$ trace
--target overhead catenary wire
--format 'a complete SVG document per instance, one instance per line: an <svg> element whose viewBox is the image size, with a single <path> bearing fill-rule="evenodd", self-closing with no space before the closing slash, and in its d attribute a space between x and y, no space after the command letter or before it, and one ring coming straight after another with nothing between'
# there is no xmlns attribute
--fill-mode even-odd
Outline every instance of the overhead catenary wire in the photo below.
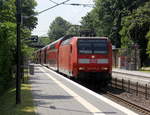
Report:
<svg viewBox="0 0 150 115"><path fill-rule="evenodd" d="M37 13L37 15L38 15L46 11L56 7L63 4L63 5L67 5L80 6L89 7L93 7L95 5L93 4L83 4L73 3L67 4L65 3L71 0L67 0L60 3L58 3L52 0L48 0L56 5L53 6L48 8Z"/></svg>
<svg viewBox="0 0 150 115"><path fill-rule="evenodd" d="M55 2L56 1L50 0L49 1L55 4L60 4Z"/></svg>
<svg viewBox="0 0 150 115"><path fill-rule="evenodd" d="M93 7L95 5L93 4L84 4L74 3L66 4L68 3L63 3L63 5L67 5L80 6L89 7ZM55 4L59 4L58 3L52 0L48 0L51 2Z"/></svg>
<svg viewBox="0 0 150 115"><path fill-rule="evenodd" d="M90 7L95 5L93 4L84 4L74 3L66 4L68 3L63 3L63 5L68 5L79 6ZM60 4L52 0L48 0L51 2L55 4Z"/></svg>
<svg viewBox="0 0 150 115"><path fill-rule="evenodd" d="M64 3L63 5L67 5L78 6L89 7L93 7L95 5L93 4L84 4L72 3L68 4Z"/></svg>
<svg viewBox="0 0 150 115"><path fill-rule="evenodd" d="M38 12L38 15L46 11L58 6L67 2L71 0L67 0L65 1L64 1L53 6L42 11Z"/></svg>

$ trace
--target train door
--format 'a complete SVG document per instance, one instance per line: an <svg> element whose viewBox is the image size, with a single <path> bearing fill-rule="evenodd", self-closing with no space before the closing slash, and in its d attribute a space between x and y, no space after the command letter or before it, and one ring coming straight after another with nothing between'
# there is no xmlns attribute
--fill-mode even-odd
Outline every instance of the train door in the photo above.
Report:
<svg viewBox="0 0 150 115"><path fill-rule="evenodd" d="M47 48L45 48L44 51L44 64L46 64L46 56L47 58L46 52Z"/></svg>
<svg viewBox="0 0 150 115"><path fill-rule="evenodd" d="M68 65L69 74L71 77L71 73L72 69L71 67L72 59L72 45L70 43L69 48L69 52Z"/></svg>

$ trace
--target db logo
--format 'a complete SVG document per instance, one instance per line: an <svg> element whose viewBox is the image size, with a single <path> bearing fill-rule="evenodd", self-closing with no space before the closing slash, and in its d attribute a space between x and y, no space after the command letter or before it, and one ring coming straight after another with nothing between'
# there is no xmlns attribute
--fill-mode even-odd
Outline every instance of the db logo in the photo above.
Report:
<svg viewBox="0 0 150 115"><path fill-rule="evenodd" d="M97 63L97 59L90 59L90 63Z"/></svg>

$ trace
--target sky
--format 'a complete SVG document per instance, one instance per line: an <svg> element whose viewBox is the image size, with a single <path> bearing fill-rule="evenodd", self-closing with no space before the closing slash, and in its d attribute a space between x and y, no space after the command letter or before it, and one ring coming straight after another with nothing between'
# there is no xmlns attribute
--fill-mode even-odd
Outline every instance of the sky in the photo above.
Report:
<svg viewBox="0 0 150 115"><path fill-rule="evenodd" d="M59 6L58 6L54 8L49 10L42 13L37 16L38 20L38 24L34 30L33 30L32 34L35 35L42 36L46 36L48 32L49 27L52 22L53 21L54 21L56 17L60 16L64 19L72 24L76 24L79 25L81 20L81 17L85 16L86 14L92 10L92 7L75 6L67 5L61 5ZM44 10L57 4L54 4L56 3L51 2L51 0L36 0L37 4L38 4L36 8L35 7L35 11L39 12ZM84 4L94 4L93 1L94 0L71 0L65 3L68 4L73 3ZM53 1L57 3L60 3L67 0L52 0Z"/></svg>

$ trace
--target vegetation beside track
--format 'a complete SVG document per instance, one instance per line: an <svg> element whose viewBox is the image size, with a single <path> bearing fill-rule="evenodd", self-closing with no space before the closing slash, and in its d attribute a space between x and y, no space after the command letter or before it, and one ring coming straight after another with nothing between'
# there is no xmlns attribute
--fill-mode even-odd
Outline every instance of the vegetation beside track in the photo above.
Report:
<svg viewBox="0 0 150 115"><path fill-rule="evenodd" d="M16 94L15 85L11 88L6 91L3 95L3 96L0 97L0 114L3 115L35 115L33 102L32 99L31 88L30 84L27 83L28 80L26 79L27 77L26 75L25 79L25 83L22 83L21 88L21 104L16 105Z"/></svg>
<svg viewBox="0 0 150 115"><path fill-rule="evenodd" d="M16 0L0 0L0 93L3 94L3 92L7 90L10 86L10 84L13 80L13 75L15 71L16 73L16 59L17 55L16 54L16 4ZM35 16L36 12L34 10L37 4L35 0L22 0L21 4L22 8L22 20L23 20L21 24L21 59L25 59L23 60L21 60L21 64L26 63L27 58L28 59L30 59L34 56L32 56L33 48L30 48L28 45L29 40L26 40L31 37L31 32L35 27L37 23L37 19ZM24 16L28 16L28 18L24 18Z"/></svg>
<svg viewBox="0 0 150 115"><path fill-rule="evenodd" d="M145 72L150 72L150 67L143 67L139 70Z"/></svg>

